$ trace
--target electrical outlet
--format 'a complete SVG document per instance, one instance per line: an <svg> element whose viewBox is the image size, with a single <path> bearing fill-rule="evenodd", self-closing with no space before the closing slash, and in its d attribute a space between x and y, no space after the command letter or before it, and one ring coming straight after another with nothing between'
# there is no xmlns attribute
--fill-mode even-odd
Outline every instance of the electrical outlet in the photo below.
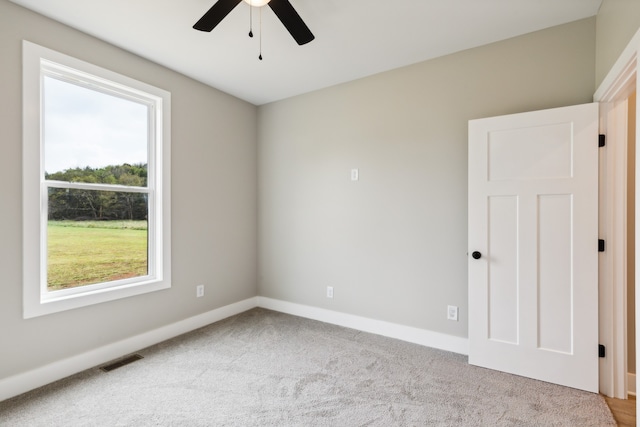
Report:
<svg viewBox="0 0 640 427"><path fill-rule="evenodd" d="M329 286L327 286L326 291L326 297L329 298L333 298L333 287Z"/></svg>
<svg viewBox="0 0 640 427"><path fill-rule="evenodd" d="M353 168L355 169L351 169L351 180L354 181L358 181L359 179L359 169Z"/></svg>
<svg viewBox="0 0 640 427"><path fill-rule="evenodd" d="M450 306L450 304L447 308L447 319L449 320L458 321L458 307L456 306Z"/></svg>
<svg viewBox="0 0 640 427"><path fill-rule="evenodd" d="M199 298L204 296L204 285L197 285L196 290L196 297Z"/></svg>

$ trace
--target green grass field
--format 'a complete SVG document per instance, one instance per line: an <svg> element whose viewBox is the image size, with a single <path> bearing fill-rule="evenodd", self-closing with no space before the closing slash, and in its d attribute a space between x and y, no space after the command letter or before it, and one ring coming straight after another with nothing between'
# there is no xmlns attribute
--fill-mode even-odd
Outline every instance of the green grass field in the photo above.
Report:
<svg viewBox="0 0 640 427"><path fill-rule="evenodd" d="M48 287L50 291L146 275L147 271L147 221L48 221Z"/></svg>

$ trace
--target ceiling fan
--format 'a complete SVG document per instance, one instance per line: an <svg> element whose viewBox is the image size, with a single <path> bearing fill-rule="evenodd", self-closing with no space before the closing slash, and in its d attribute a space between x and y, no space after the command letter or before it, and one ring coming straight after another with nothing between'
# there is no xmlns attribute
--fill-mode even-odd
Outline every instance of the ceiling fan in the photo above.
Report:
<svg viewBox="0 0 640 427"><path fill-rule="evenodd" d="M218 0L202 17L193 27L197 30L209 32L213 30L237 5L243 1L254 7L261 7L268 4L270 7L299 45L303 45L311 41L315 38L305 23L288 0Z"/></svg>

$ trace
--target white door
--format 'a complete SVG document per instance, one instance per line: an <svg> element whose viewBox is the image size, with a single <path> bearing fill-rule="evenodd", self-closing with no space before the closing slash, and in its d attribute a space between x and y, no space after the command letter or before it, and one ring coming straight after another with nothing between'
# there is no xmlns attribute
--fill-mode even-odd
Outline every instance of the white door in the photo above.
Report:
<svg viewBox="0 0 640 427"><path fill-rule="evenodd" d="M469 363L484 367L598 393L598 104L588 104L569 107L469 121Z"/></svg>

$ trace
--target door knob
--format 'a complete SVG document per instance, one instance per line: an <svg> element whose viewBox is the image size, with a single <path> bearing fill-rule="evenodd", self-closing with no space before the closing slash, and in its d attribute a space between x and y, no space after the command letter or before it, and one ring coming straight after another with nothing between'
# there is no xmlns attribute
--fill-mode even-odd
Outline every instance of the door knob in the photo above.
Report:
<svg viewBox="0 0 640 427"><path fill-rule="evenodd" d="M475 250L472 254L472 258L478 260L476 259L480 259L482 255L480 252L476 251Z"/></svg>

